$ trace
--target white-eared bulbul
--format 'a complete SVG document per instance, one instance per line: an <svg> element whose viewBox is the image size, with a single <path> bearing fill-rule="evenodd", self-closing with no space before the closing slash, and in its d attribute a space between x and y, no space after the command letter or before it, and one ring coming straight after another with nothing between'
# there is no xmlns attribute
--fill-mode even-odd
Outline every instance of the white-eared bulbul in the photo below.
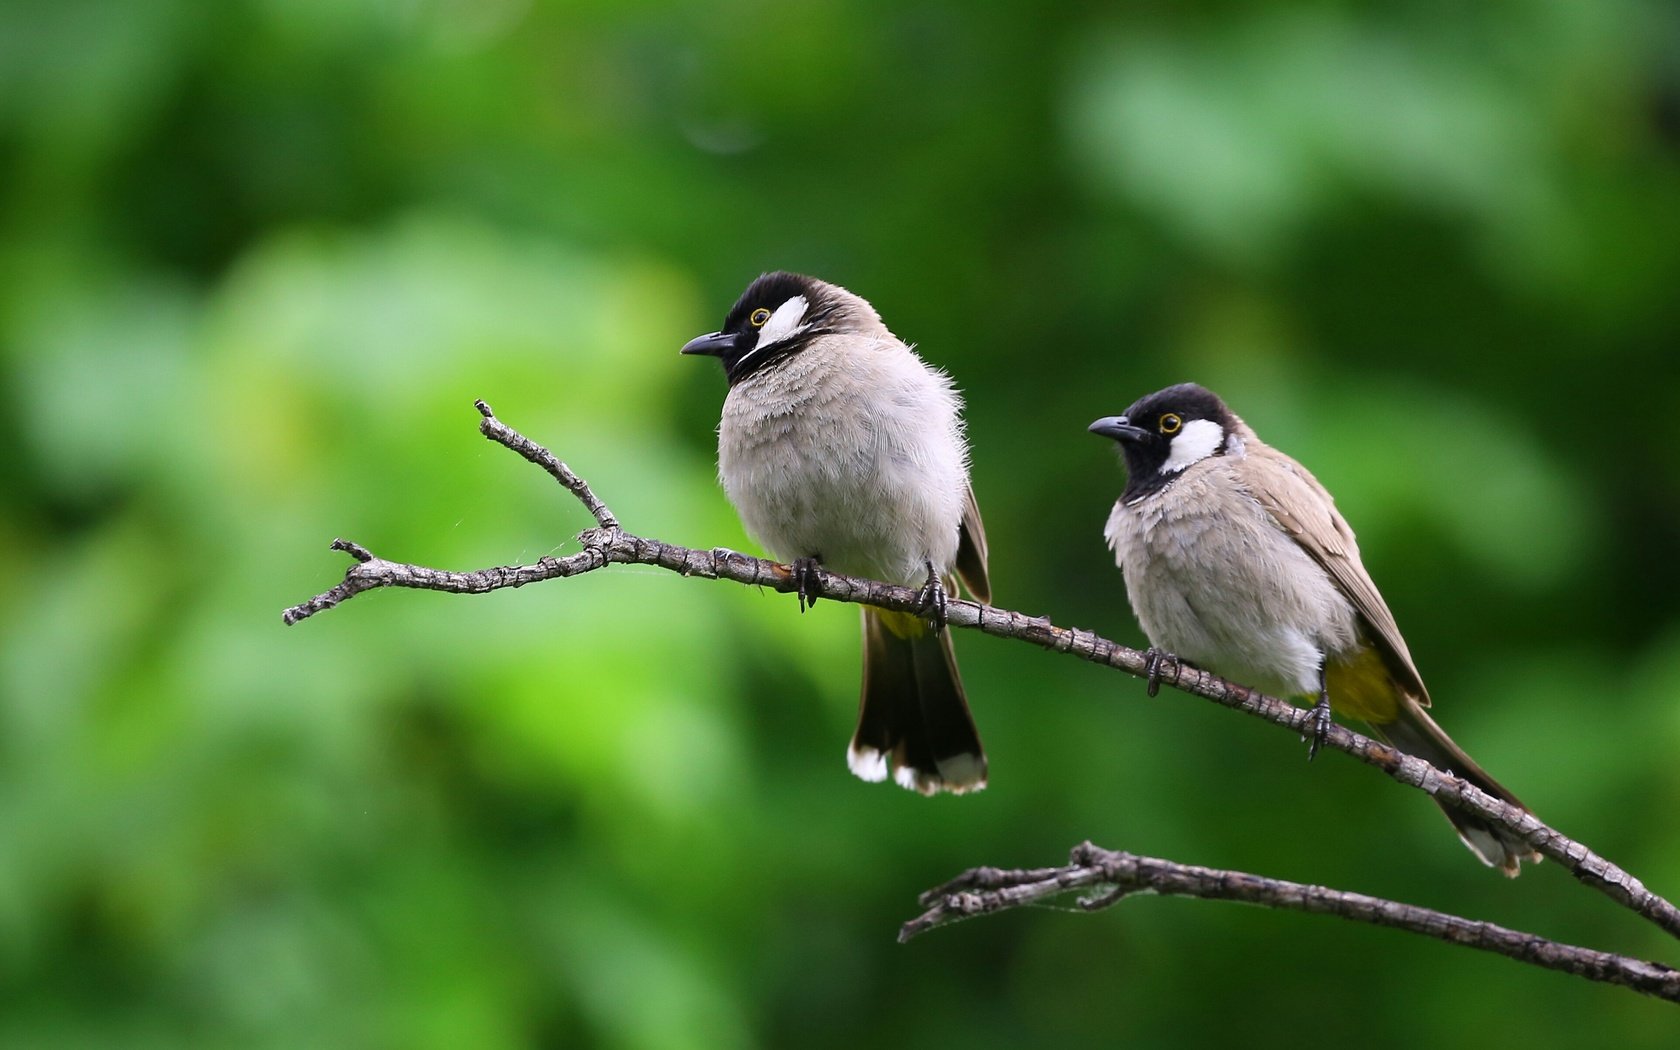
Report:
<svg viewBox="0 0 1680 1050"><path fill-rule="evenodd" d="M1389 609L1362 564L1355 537L1327 491L1300 463L1267 445L1214 394L1195 384L1181 384L1144 397L1118 416L1099 419L1088 429L1119 442L1129 477L1104 531L1123 574L1131 605L1159 660L1164 654L1276 696L1316 699L1315 749L1328 727L1331 708L1364 722L1381 738L1517 807L1523 804L1477 765L1429 716L1430 698ZM1522 860L1539 860L1530 847L1504 829L1442 806L1463 840L1484 862L1514 877Z"/></svg>
<svg viewBox="0 0 1680 1050"><path fill-rule="evenodd" d="M724 490L752 537L778 559L794 564L804 595L822 568L922 588L933 625L916 615L865 607L862 613L864 660L859 722L847 756L851 771L868 782L887 779L924 794L973 791L986 786L987 762L964 695L948 631L942 630L944 595L954 573L979 601L989 601L986 541L968 475L959 396L948 376L931 367L885 326L869 302L831 283L779 271L754 280L727 315L722 329L689 342L681 352L716 356L729 381L719 429L719 473Z"/></svg>

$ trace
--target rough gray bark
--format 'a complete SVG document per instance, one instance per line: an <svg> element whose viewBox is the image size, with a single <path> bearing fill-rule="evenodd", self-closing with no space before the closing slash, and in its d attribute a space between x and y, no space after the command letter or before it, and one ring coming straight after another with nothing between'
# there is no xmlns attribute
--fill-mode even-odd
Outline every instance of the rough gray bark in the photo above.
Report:
<svg viewBox="0 0 1680 1050"><path fill-rule="evenodd" d="M1680 1002L1680 972L1662 964L1560 943L1493 924L1367 895L1265 877L1245 872L1208 868L1099 848L1088 842L1076 847L1065 867L1011 871L980 867L921 895L925 913L900 927L901 942L953 921L1039 903L1078 890L1100 891L1079 899L1080 908L1090 911L1105 909L1132 895L1149 894L1241 902L1278 910L1326 914L1351 921L1400 929L1454 944L1502 955L1525 963L1631 989L1666 1000Z"/></svg>

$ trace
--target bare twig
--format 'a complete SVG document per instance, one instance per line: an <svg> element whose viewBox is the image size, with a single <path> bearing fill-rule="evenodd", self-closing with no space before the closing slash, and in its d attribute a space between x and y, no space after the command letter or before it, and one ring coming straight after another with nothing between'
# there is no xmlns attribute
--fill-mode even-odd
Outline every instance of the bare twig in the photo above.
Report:
<svg viewBox="0 0 1680 1050"><path fill-rule="evenodd" d="M1139 893L1250 903L1273 909L1333 915L1351 921L1397 928L1451 943L1499 954L1522 962L1628 988L1669 1001L1680 1002L1680 972L1662 964L1552 941L1493 924L1367 895L1265 877L1244 872L1208 868L1102 849L1087 842L1074 849L1067 867L1003 872L994 868L975 869L921 896L924 914L902 925L899 937L901 942L953 921L1039 903L1075 890L1101 890L1100 895L1081 898L1078 903L1086 910L1100 910Z"/></svg>
<svg viewBox="0 0 1680 1050"><path fill-rule="evenodd" d="M598 499L585 481L576 475L547 449L531 441L496 418L488 404L481 399L474 402L482 417L480 428L482 434L517 453L530 462L541 467L578 498L595 519L601 529L612 531L620 528L619 522L603 502Z"/></svg>
<svg viewBox="0 0 1680 1050"><path fill-rule="evenodd" d="M789 566L724 549L699 550L627 533L585 482L549 452L496 419L487 404L479 400L481 433L543 468L580 500L599 526L579 534L584 550L564 558L543 557L536 564L455 572L384 560L351 541L335 540L331 546L355 558L340 584L283 612L283 622L291 625L376 587L402 587L460 593L481 593L594 571L611 564L653 565L684 574L792 593L799 586ZM1501 826L1568 870L1574 877L1680 938L1680 910L1622 869L1529 814L1483 792L1458 777L1340 725L1333 725L1324 743L1454 807ZM1066 653L1145 678L1145 654L1084 630L1057 626L1044 618L951 598L947 610L949 624ZM1189 666L1172 666L1163 680L1168 686L1265 720L1302 736L1311 730L1312 712ZM920 596L915 589L825 571L819 584L821 597L912 613L921 611ZM1067 869L1041 869L1028 885L1063 879ZM1484 925L1453 919L1479 930ZM1411 906L1380 902L1403 910Z"/></svg>

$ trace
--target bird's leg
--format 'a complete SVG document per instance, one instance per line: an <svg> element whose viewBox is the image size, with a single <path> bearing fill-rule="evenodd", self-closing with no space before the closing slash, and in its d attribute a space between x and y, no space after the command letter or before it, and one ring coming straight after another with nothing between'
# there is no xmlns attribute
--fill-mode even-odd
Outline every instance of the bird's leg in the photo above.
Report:
<svg viewBox="0 0 1680 1050"><path fill-rule="evenodd" d="M927 563L927 580L917 595L918 611L928 618L936 634L944 630L947 625L947 596L942 582L931 561Z"/></svg>
<svg viewBox="0 0 1680 1050"><path fill-rule="evenodd" d="M1157 696L1165 668L1170 664L1173 670L1173 676L1176 684L1182 664L1177 656L1152 646L1145 651L1145 661L1144 666L1147 696L1152 697Z"/></svg>
<svg viewBox="0 0 1680 1050"><path fill-rule="evenodd" d="M796 589L801 613L814 606L824 586L823 574L820 562L820 554L797 559L791 563L792 574L797 585Z"/></svg>
<svg viewBox="0 0 1680 1050"><path fill-rule="evenodd" d="M1309 762L1314 759L1319 749L1326 739L1332 722L1330 701L1327 688L1325 666L1321 663L1319 678L1319 687L1318 698L1311 711L1313 722L1309 748Z"/></svg>

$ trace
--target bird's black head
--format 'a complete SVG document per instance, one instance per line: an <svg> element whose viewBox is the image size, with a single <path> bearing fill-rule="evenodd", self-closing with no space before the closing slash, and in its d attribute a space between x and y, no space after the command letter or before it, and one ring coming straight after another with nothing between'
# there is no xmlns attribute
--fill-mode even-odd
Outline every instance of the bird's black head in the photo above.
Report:
<svg viewBox="0 0 1680 1050"><path fill-rule="evenodd" d="M1162 488L1191 465L1211 456L1227 454L1240 439L1237 433L1238 420L1217 396L1199 385L1187 383L1169 387L1138 400L1123 415L1101 418L1089 426L1091 432L1117 440L1127 462L1128 482L1121 499L1127 502Z"/></svg>
<svg viewBox="0 0 1680 1050"><path fill-rule="evenodd" d="M718 356L732 385L789 357L808 345L812 339L834 330L832 325L843 290L806 276L780 271L761 275L749 285L728 314L721 330L693 339L683 347L681 353Z"/></svg>

